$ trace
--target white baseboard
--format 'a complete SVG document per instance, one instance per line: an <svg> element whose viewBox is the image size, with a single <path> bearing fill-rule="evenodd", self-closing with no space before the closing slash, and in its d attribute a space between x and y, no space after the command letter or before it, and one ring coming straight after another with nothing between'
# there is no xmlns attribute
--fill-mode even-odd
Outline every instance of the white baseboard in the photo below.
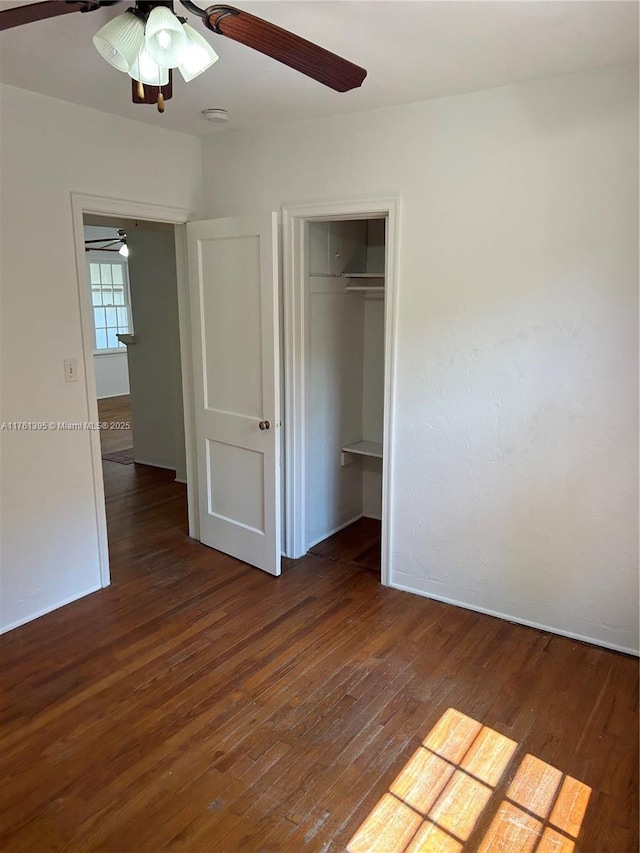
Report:
<svg viewBox="0 0 640 853"><path fill-rule="evenodd" d="M361 513L337 527L330 531L326 533L319 538L314 541L307 546L307 552L316 545L338 532L345 528L354 523L363 517L362 513Z"/></svg>
<svg viewBox="0 0 640 853"><path fill-rule="evenodd" d="M175 465L167 464L161 464L157 462L145 460L135 457L134 458L135 463L145 465L151 467L159 468L165 470L176 471Z"/></svg>
<svg viewBox="0 0 640 853"><path fill-rule="evenodd" d="M86 590L80 593L60 601L35 613L9 624L9 625L0 627L0 635L8 632L43 616L66 605L78 600L103 588L100 584Z"/></svg>
<svg viewBox="0 0 640 853"><path fill-rule="evenodd" d="M398 590L407 592L440 602L494 617L513 623L540 630L615 651L635 656L640 656L640 650L629 648L571 632L561 630L557 628L527 620L515 617L511 615L440 596L426 593L414 588L391 582L390 587Z"/></svg>
<svg viewBox="0 0 640 853"><path fill-rule="evenodd" d="M139 458L134 458L135 463L162 469L176 472L175 482L187 484L187 479L186 472L177 472L175 465L167 464L161 464L157 462L144 460Z"/></svg>

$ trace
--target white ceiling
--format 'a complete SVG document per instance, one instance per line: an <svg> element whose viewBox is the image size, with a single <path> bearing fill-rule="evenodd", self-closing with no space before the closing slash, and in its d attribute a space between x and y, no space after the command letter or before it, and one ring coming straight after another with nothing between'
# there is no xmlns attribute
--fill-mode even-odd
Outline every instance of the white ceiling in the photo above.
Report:
<svg viewBox="0 0 640 853"><path fill-rule="evenodd" d="M231 118L228 126L243 127L283 123L430 99L638 61L638 4L632 0L531 0L504 2L485 0L425 2L421 0L254 0L238 1L240 8L271 21L325 47L368 69L362 89L339 94L248 48L204 30L198 18L175 5L208 38L220 56L219 62L197 79L186 85L178 74L174 78L174 94L162 116L151 106L130 104L130 79L107 64L96 52L90 38L107 19L125 11L126 3L87 14L77 13L8 30L0 36L0 79L4 82L106 112L199 136L217 129L199 114L206 107L228 108ZM25 4L12 0L1 0L0 9Z"/></svg>

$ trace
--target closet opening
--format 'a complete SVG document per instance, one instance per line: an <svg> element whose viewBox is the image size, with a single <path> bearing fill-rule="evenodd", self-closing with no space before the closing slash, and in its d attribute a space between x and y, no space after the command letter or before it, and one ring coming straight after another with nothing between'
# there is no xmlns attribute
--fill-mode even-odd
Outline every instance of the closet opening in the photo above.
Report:
<svg viewBox="0 0 640 853"><path fill-rule="evenodd" d="M320 555L340 559L380 575L381 561L382 490L384 433L385 297L385 217L310 222L307 227L307 272L305 282L307 356L306 360L305 513L307 550Z"/></svg>
<svg viewBox="0 0 640 853"><path fill-rule="evenodd" d="M357 562L379 573L381 584L392 585L394 398L400 198L387 197L356 201L288 205L283 208L284 387L285 391L283 496L285 525L284 555L295 560L312 550L337 559Z"/></svg>
<svg viewBox="0 0 640 853"><path fill-rule="evenodd" d="M285 529L284 554L295 559L312 552L376 572L384 585L391 585L392 484L393 480L393 412L398 244L400 199L391 197L358 202L317 203L283 208L284 265L284 318L285 388L284 455L286 462L283 484Z"/></svg>

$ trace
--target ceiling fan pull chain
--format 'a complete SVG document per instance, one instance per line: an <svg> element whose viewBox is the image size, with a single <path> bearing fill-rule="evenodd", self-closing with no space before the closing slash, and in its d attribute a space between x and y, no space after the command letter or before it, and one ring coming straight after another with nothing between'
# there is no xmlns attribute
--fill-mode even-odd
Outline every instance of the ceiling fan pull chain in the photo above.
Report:
<svg viewBox="0 0 640 853"><path fill-rule="evenodd" d="M165 101L164 96L161 90L160 90L158 95L157 102L157 106L158 112L163 113L165 110Z"/></svg>

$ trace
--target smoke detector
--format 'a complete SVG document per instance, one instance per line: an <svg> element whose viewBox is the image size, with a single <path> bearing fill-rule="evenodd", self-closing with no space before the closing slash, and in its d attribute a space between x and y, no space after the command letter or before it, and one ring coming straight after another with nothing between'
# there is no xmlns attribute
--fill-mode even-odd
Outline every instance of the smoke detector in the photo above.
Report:
<svg viewBox="0 0 640 853"><path fill-rule="evenodd" d="M202 109L202 114L207 121L218 123L224 123L228 121L229 117L228 111L226 109L218 108L208 108L203 110Z"/></svg>

